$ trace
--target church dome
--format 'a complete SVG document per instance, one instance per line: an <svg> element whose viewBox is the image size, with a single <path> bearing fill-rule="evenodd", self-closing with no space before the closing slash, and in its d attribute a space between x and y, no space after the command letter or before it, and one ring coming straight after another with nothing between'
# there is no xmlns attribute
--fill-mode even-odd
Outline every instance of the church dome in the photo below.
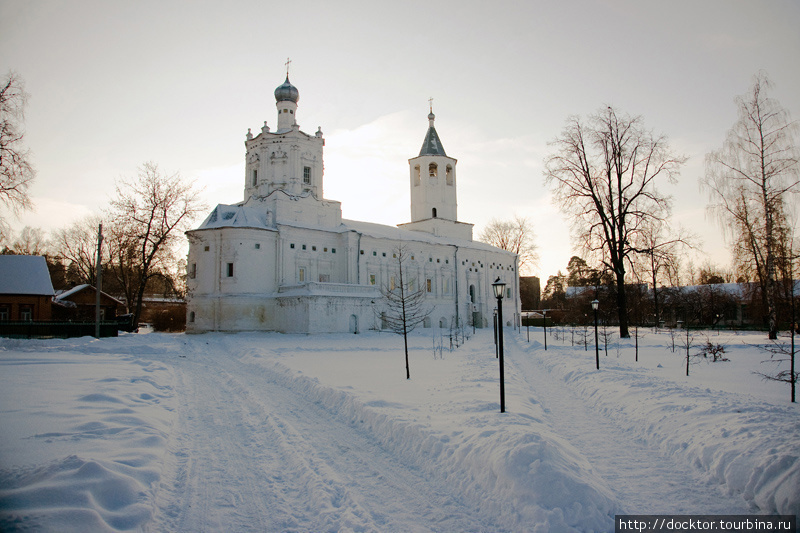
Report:
<svg viewBox="0 0 800 533"><path fill-rule="evenodd" d="M275 89L274 94L276 102L286 101L290 101L296 104L299 99L299 93L298 89L289 82L288 75L286 81L281 85Z"/></svg>

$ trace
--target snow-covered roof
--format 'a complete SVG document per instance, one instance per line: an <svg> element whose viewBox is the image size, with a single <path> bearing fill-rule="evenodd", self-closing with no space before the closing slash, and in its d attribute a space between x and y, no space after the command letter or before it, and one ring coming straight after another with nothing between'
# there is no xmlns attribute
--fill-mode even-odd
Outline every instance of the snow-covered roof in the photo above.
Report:
<svg viewBox="0 0 800 533"><path fill-rule="evenodd" d="M238 204L230 205L222 204L218 204L215 208L199 227L198 229L209 229L225 227L230 227L272 229L267 219L267 211L260 206L259 208Z"/></svg>
<svg viewBox="0 0 800 533"><path fill-rule="evenodd" d="M43 256L7 255L0 255L0 294L39 295L54 296L54 291L46 260Z"/></svg>
<svg viewBox="0 0 800 533"><path fill-rule="evenodd" d="M459 239L437 236L426 232L409 230L392 226L359 221L343 220L342 222L346 230L356 231L370 237L390 239L401 241L410 241L423 242L432 244L449 245L486 251L491 252L499 252L514 255L512 252L508 252L479 241L470 241Z"/></svg>
<svg viewBox="0 0 800 533"><path fill-rule="evenodd" d="M92 285L86 284L82 284L74 287L65 291L60 292L55 296L54 300L61 302L61 301L65 301L70 297L88 288L95 289ZM115 298L100 290L101 295L114 301L119 305L123 305L122 302Z"/></svg>

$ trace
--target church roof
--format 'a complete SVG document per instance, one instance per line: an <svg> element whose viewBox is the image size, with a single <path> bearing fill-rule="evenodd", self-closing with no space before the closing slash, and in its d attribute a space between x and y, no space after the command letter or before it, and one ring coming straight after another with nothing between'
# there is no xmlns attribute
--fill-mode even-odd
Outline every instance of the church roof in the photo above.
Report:
<svg viewBox="0 0 800 533"><path fill-rule="evenodd" d="M434 127L431 125L428 130L423 143L419 156L428 155L437 155L446 156L444 148Z"/></svg>

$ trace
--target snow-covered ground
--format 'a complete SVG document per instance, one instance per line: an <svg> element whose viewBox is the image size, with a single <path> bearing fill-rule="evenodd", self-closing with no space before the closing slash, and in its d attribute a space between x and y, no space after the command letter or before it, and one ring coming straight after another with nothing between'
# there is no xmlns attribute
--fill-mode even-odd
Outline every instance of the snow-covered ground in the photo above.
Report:
<svg viewBox="0 0 800 533"><path fill-rule="evenodd" d="M770 357L751 345L764 342L764 335L709 334L711 342L724 344L730 361L692 365L688 378L680 348L673 354L669 335L646 331L635 362L633 340L610 344L596 371L593 350L549 337L547 352L540 343L542 330L516 332L506 329L506 414L499 414L498 366L490 331L481 331L452 353L447 338L442 358L434 358L434 329L412 336L411 379L406 381L401 337L385 334L300 336L262 333L185 335L141 334L108 339L0 340L0 531L612 531L614 514L800 514L800 409L789 401L788 385L763 381L751 372L776 370L760 362Z"/></svg>

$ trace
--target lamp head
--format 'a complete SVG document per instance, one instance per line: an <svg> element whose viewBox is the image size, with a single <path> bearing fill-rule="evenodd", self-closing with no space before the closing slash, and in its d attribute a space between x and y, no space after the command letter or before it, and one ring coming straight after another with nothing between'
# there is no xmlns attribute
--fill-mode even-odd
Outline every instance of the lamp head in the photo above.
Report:
<svg viewBox="0 0 800 533"><path fill-rule="evenodd" d="M592 309L596 311L599 307L599 301L596 299L591 302Z"/></svg>
<svg viewBox="0 0 800 533"><path fill-rule="evenodd" d="M496 281L492 285L494 292L496 298L502 298L504 289L506 284L498 277Z"/></svg>

